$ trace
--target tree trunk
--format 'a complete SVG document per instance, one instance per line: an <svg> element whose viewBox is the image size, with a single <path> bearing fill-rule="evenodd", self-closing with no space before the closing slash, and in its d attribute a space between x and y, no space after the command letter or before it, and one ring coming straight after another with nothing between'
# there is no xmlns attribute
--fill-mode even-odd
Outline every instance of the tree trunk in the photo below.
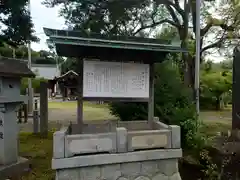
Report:
<svg viewBox="0 0 240 180"><path fill-rule="evenodd" d="M183 53L182 56L184 64L184 70L183 68L184 76L184 83L187 87L191 88L192 91L191 96L193 99L194 101L195 99L195 91L196 93L194 85L195 81L195 66L194 59L195 61L194 57L191 56L187 53ZM182 44L182 48L186 48L184 43Z"/></svg>
<svg viewBox="0 0 240 180"><path fill-rule="evenodd" d="M229 101L228 103L228 101L224 101L224 108L227 108L228 106Z"/></svg>
<svg viewBox="0 0 240 180"><path fill-rule="evenodd" d="M189 56L189 60L188 62L190 67L189 70L190 87L191 87L193 93L193 97L194 101L196 99L196 95L195 82L195 57L193 57Z"/></svg>
<svg viewBox="0 0 240 180"><path fill-rule="evenodd" d="M218 97L216 98L215 107L217 111L221 110L221 97Z"/></svg>
<svg viewBox="0 0 240 180"><path fill-rule="evenodd" d="M190 81L189 70L190 66L189 65L189 56L188 52L183 52L182 55L182 59L184 66L183 64L182 70L184 77L184 84L189 87L191 80ZM182 36L181 39L182 43L181 41L181 48L186 49L187 49L188 46L187 42L187 38L184 36ZM181 31L180 34L183 34Z"/></svg>

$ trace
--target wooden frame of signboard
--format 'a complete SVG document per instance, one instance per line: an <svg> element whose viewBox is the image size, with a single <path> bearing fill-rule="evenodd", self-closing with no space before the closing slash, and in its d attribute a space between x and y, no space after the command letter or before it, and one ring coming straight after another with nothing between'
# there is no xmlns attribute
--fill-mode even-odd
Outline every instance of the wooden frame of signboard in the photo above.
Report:
<svg viewBox="0 0 240 180"><path fill-rule="evenodd" d="M80 133L81 131L82 133L83 121L83 102L84 100L89 101L111 101L134 102L147 102L148 104L148 121L150 124L154 117L154 65L153 63L149 64L149 98L134 98L108 97L84 97L83 94L84 83L83 80L84 76L83 71L84 73L83 66L83 60L79 60L78 62L78 66L79 72L78 71L79 77L78 85L77 110L77 123L79 126Z"/></svg>

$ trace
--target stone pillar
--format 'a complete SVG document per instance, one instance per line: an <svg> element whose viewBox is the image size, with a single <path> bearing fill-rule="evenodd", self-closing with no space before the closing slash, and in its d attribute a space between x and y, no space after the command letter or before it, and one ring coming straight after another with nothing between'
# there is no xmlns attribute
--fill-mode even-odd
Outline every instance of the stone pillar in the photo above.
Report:
<svg viewBox="0 0 240 180"><path fill-rule="evenodd" d="M28 88L27 87L27 91L26 89L28 96L28 112L31 113L33 112L33 103L34 93L34 89L32 88L30 92Z"/></svg>

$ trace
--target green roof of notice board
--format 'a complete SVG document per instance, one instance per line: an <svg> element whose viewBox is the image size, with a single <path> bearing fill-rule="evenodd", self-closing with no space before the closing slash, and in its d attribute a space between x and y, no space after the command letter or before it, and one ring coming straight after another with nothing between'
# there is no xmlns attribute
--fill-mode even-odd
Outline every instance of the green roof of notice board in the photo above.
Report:
<svg viewBox="0 0 240 180"><path fill-rule="evenodd" d="M155 58L160 55L173 52L187 52L179 46L175 46L171 44L171 41L158 39L148 38L135 37L123 36L109 36L97 34L83 34L82 32L78 31L59 30L55 29L44 28L45 34L49 37L48 41L50 41L55 44L56 49L58 54L62 56L70 56L78 57L87 56L87 57L91 54L97 54L102 57L107 53L109 57L111 54L117 56L124 56L132 58L138 53L138 57ZM152 54L153 56L149 55Z"/></svg>

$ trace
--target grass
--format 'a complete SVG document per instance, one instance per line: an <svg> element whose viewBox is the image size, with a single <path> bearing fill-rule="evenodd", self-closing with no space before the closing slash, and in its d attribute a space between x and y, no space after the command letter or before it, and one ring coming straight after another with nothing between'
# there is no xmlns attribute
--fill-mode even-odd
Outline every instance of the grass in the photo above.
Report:
<svg viewBox="0 0 240 180"><path fill-rule="evenodd" d="M55 178L55 172L51 168L52 151L53 140L52 136L53 134L51 131L46 139L43 138L39 135L33 135L30 133L20 133L20 155L29 159L32 160L32 171L27 174L23 176L21 180L50 180ZM206 117L203 120L203 126L201 127L201 131L208 136L215 136L217 132L225 131L231 128L231 121L228 119L218 119L217 117L221 116L222 112L221 113L217 112L212 112L203 112L200 117ZM76 108L76 102L59 103L49 102L50 108L55 108L62 109L66 108L66 104L68 104L67 107ZM96 112L91 110L98 108L99 111L104 111L108 107L93 105L85 102L85 110L89 111L93 115L91 116L96 116ZM223 112L226 113L229 115L229 112ZM210 118L208 118L207 115L208 114ZM210 119L213 117L215 119Z"/></svg>
<svg viewBox="0 0 240 180"><path fill-rule="evenodd" d="M48 138L43 138L42 139L40 135L33 135L30 133L21 133L20 136L20 155L29 159L32 160L32 171L27 174L23 176L21 180L49 180L54 179L55 175L55 170L54 172L51 168L51 162L53 149L52 145L53 145L52 133L50 132L48 136ZM230 124L216 123L205 123L201 130L202 130L203 133L207 133L208 136L214 136L217 132L222 131L224 131L230 128Z"/></svg>
<svg viewBox="0 0 240 180"><path fill-rule="evenodd" d="M212 137L216 136L218 132L227 132L230 128L231 130L231 126L230 122L226 123L220 122L205 122L201 127L200 131L205 135L208 137Z"/></svg>
<svg viewBox="0 0 240 180"><path fill-rule="evenodd" d="M49 122L49 129L58 129L63 126L69 125L70 121L73 123L76 123L77 117L77 102L71 101L67 101L65 102L49 102L49 110L48 114ZM107 104L96 104L88 102L84 102L83 107L83 117L84 121L95 120L114 120L117 118L111 115ZM28 132L32 132L32 123L29 123L25 124L20 124L20 131Z"/></svg>
<svg viewBox="0 0 240 180"><path fill-rule="evenodd" d="M220 122L225 123L231 121L232 115L232 114L231 110L227 109L220 111L202 111L200 115L200 119L201 119L205 122Z"/></svg>
<svg viewBox="0 0 240 180"><path fill-rule="evenodd" d="M221 111L202 111L200 114L200 118L203 122L203 124L201 128L201 130L205 135L210 136L214 136L219 132L227 132L227 130L231 129L231 123L232 115L231 106Z"/></svg>
<svg viewBox="0 0 240 180"><path fill-rule="evenodd" d="M71 101L59 102L55 102L53 101L48 103L48 107L51 109L67 109L65 108L72 109L76 109L77 107L77 101ZM108 105L104 104L96 104L89 102L84 102L84 107L97 108L107 108Z"/></svg>
<svg viewBox="0 0 240 180"><path fill-rule="evenodd" d="M68 101L66 102L49 102L49 108L52 113L50 111L49 117L51 120L55 120L56 118L59 120L66 118L71 120L71 118L72 116L75 122L77 111L77 102L75 101ZM96 104L88 102L84 102L83 107L83 119L86 120L98 120L115 119L115 117L111 115L109 110L108 105L104 104ZM61 114L60 118L56 115ZM51 114L53 115L51 118Z"/></svg>
<svg viewBox="0 0 240 180"><path fill-rule="evenodd" d="M30 172L22 177L21 180L48 180L55 179L55 173L51 168L51 163L53 148L53 134L54 133L50 132L47 138L43 138L42 139L40 135L34 135L30 133L21 133L19 138L20 144L20 155L27 158L32 161L31 162L32 167L31 172Z"/></svg>
<svg viewBox="0 0 240 180"><path fill-rule="evenodd" d="M53 132L49 132L48 137L43 139L40 135L34 135L31 133L22 132L19 137L20 145L20 155L27 158L31 160L32 168L30 172L22 177L21 180L48 180L55 179L55 172L51 168L51 163L53 148ZM84 114L85 120L100 119L110 119L113 117L109 113L109 108L105 105L98 105L88 102L84 102ZM68 101L69 102L49 102L49 109L57 111L53 113L68 111L72 111L71 110L75 111L77 107L77 103ZM52 128L50 122L50 128Z"/></svg>
<svg viewBox="0 0 240 180"><path fill-rule="evenodd" d="M48 102L48 108L53 109L65 109L67 107L69 109L73 109L77 108L77 103L75 101L71 102L73 101L68 101L66 102Z"/></svg>

